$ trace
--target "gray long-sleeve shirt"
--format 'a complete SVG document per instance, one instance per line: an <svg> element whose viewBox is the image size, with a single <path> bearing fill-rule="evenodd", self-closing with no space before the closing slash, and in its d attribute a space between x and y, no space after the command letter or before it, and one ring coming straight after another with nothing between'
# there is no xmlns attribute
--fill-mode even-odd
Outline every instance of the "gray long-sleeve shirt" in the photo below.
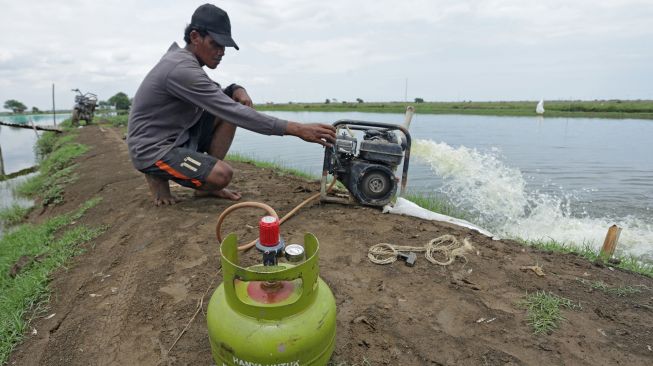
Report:
<svg viewBox="0 0 653 366"><path fill-rule="evenodd" d="M217 84L210 79L193 54L173 43L167 52L153 69L146 76L135 95L129 118L127 142L133 165L139 170L151 166L173 148L183 145L189 138L189 129L197 122L205 110L225 121L246 129L266 135L283 135L287 125L286 121L260 113L231 99Z"/></svg>

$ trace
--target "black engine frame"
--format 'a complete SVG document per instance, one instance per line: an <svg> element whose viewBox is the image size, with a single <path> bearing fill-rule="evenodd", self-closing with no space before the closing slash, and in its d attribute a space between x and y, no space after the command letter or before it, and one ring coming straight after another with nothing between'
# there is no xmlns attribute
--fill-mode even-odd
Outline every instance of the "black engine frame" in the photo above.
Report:
<svg viewBox="0 0 653 366"><path fill-rule="evenodd" d="M338 162L338 154L335 150L335 146L325 149L321 186L321 201L349 204L356 203L372 206L382 206L388 203L396 194L397 186L397 178L394 173L402 158L401 156L386 155L385 151L380 153L365 151L344 163ZM377 131L381 134L385 134L390 131L400 131L405 138L400 142L403 156L403 169L400 184L400 195L404 194L407 182L407 177L409 165L411 144L411 135L404 126L384 123L352 120L339 120L332 125L338 129L345 128L352 130L371 132ZM377 192L380 196L373 198L369 197L361 186L362 180L376 173L379 180L385 176L394 181L390 189ZM349 194L346 198L328 194L326 184L329 173L333 175L348 188ZM364 140L361 146L365 143L369 146L374 146L374 141ZM344 140L357 141L355 136Z"/></svg>

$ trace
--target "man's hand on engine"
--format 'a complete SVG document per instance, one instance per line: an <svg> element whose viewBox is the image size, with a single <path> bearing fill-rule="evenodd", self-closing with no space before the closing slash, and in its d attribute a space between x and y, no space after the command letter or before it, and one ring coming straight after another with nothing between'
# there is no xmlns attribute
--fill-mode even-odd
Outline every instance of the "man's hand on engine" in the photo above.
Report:
<svg viewBox="0 0 653 366"><path fill-rule="evenodd" d="M252 99L250 97L244 88L238 88L233 92L232 99L237 102L247 106L252 107L253 105Z"/></svg>
<svg viewBox="0 0 653 366"><path fill-rule="evenodd" d="M305 141L317 143L330 148L335 141L335 127L331 125L314 123L315 124L303 124L295 122L288 122L285 134L296 136Z"/></svg>

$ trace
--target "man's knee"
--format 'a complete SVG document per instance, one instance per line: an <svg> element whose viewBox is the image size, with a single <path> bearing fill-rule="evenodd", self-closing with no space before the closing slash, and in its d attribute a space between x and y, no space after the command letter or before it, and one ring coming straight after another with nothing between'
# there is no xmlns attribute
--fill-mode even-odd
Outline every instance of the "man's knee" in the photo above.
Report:
<svg viewBox="0 0 653 366"><path fill-rule="evenodd" d="M232 179L233 175L233 170L230 165L229 165L223 161L218 161L213 168L209 174L207 178L207 183L214 186L218 186L222 188L228 185Z"/></svg>
<svg viewBox="0 0 653 366"><path fill-rule="evenodd" d="M224 159L231 145L235 135L236 130L236 126L225 121L216 119L216 123L217 125L213 133L208 151L207 152L211 155L221 160Z"/></svg>

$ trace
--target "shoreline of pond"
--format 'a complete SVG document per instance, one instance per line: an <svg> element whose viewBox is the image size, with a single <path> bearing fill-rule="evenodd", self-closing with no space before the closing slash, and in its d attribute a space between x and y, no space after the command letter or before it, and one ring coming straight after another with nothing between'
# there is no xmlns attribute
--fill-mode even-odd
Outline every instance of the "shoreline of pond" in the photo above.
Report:
<svg viewBox="0 0 653 366"><path fill-rule="evenodd" d="M379 113L404 113L407 106L414 106L416 114L441 114L464 115L499 116L512 117L537 116L557 118L603 118L626 119L653 119L653 101L645 100L630 101L613 100L609 101L555 101L545 102L545 112L540 116L535 111L536 101L498 102L411 102L360 102L299 103L301 102L255 104L256 109L260 111L320 112L356 112Z"/></svg>

